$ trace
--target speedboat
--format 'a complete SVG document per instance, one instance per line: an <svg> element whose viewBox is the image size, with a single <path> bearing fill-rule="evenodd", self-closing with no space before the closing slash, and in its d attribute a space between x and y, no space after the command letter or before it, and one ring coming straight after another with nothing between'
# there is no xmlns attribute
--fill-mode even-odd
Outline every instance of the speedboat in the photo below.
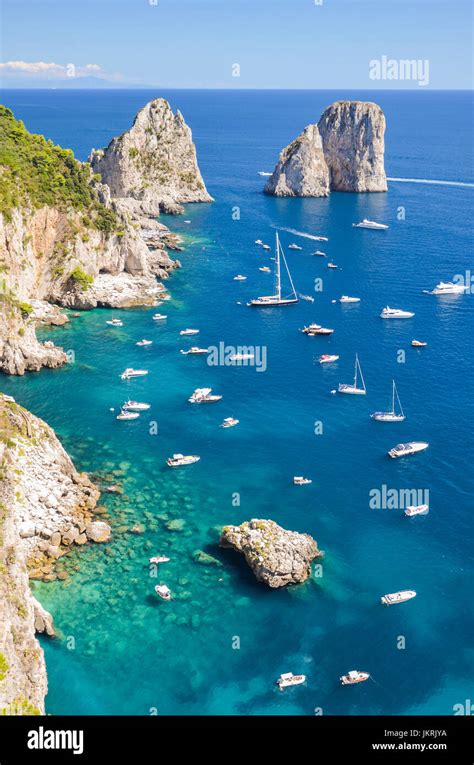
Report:
<svg viewBox="0 0 474 765"><path fill-rule="evenodd" d="M405 591L401 591L394 593L388 594L381 597L381 603L386 605L390 605L404 602L415 597L417 592L410 590Z"/></svg>
<svg viewBox="0 0 474 765"><path fill-rule="evenodd" d="M349 671L347 674L340 677L340 681L342 685L350 685L359 683L368 680L370 676L369 673L364 672L360 671Z"/></svg>
<svg viewBox="0 0 474 765"><path fill-rule="evenodd" d="M339 355L336 355L324 354L319 357L319 363L322 364L334 362L340 359Z"/></svg>
<svg viewBox="0 0 474 765"><path fill-rule="evenodd" d="M264 245L263 244L263 241L261 239L257 239L256 241L255 239L255 244L259 245L260 246Z"/></svg>
<svg viewBox="0 0 474 765"><path fill-rule="evenodd" d="M188 465L193 464L201 459L196 455L173 454L173 456L168 458L166 462L169 467L176 467Z"/></svg>
<svg viewBox="0 0 474 765"><path fill-rule="evenodd" d="M328 335L333 334L335 330L331 328L320 327L318 328L313 330L309 333L311 336L318 335Z"/></svg>
<svg viewBox="0 0 474 765"><path fill-rule="evenodd" d="M328 268L333 269L337 269L338 267L337 265L332 262L329 262L327 265Z"/></svg>
<svg viewBox="0 0 474 765"><path fill-rule="evenodd" d="M170 560L170 558L165 556L155 556L149 559L149 564L159 564L167 562L171 561Z"/></svg>
<svg viewBox="0 0 474 765"><path fill-rule="evenodd" d="M360 302L360 298L356 297L352 297L344 295L343 294L339 300L340 303L356 303Z"/></svg>
<svg viewBox="0 0 474 765"><path fill-rule="evenodd" d="M212 395L212 388L197 388L193 393L188 400L191 403L205 403L216 402L222 399L222 395Z"/></svg>
<svg viewBox="0 0 474 765"><path fill-rule="evenodd" d="M405 510L405 516L412 517L418 515L424 515L428 514L429 510L429 505L424 504L417 506L407 506Z"/></svg>
<svg viewBox="0 0 474 765"><path fill-rule="evenodd" d="M264 267L259 267L259 270L266 273L270 273L271 271L271 269L267 266L262 266Z"/></svg>
<svg viewBox="0 0 474 765"><path fill-rule="evenodd" d="M326 253L323 252L319 250L316 250L313 254L313 256L327 257Z"/></svg>
<svg viewBox="0 0 474 765"><path fill-rule="evenodd" d="M362 373L359 360L356 353L355 360L355 367L354 380L353 384L338 384L338 391L341 393L357 395L366 395L366 388L364 379ZM358 377L360 373L362 387L358 387Z"/></svg>
<svg viewBox="0 0 474 765"><path fill-rule="evenodd" d="M301 331L306 334L309 335L313 334L315 331L322 328L320 324L313 323L309 325L304 327Z"/></svg>
<svg viewBox="0 0 474 765"><path fill-rule="evenodd" d="M363 228L375 230L386 230L390 227L388 225L375 222L364 218L361 222L353 224L352 223L353 227L359 228Z"/></svg>
<svg viewBox="0 0 474 765"><path fill-rule="evenodd" d="M198 334L200 330L197 329L187 328L185 330L181 330L180 333L181 336L189 336Z"/></svg>
<svg viewBox="0 0 474 765"><path fill-rule="evenodd" d="M145 339L142 339L136 343L136 345L141 347L148 346L154 343L153 342L153 341Z"/></svg>
<svg viewBox="0 0 474 765"><path fill-rule="evenodd" d="M132 420L136 419L141 415L137 412L128 411L123 409L122 409L120 413L117 415L116 419L119 420Z"/></svg>
<svg viewBox="0 0 474 765"><path fill-rule="evenodd" d="M239 424L239 420L231 417L227 417L226 419L225 417L221 425L222 428L228 428L233 427Z"/></svg>
<svg viewBox="0 0 474 765"><path fill-rule="evenodd" d="M229 356L227 360L234 362L252 360L256 356L252 353L236 353Z"/></svg>
<svg viewBox="0 0 474 765"><path fill-rule="evenodd" d="M239 274L232 279L235 281L244 281L248 278L246 276Z"/></svg>
<svg viewBox="0 0 474 765"><path fill-rule="evenodd" d="M138 369L138 370L131 368L127 368L120 376L122 380L127 380L135 377L139 377L144 376L148 374L148 370Z"/></svg>
<svg viewBox="0 0 474 765"><path fill-rule="evenodd" d="M320 236L313 236L314 240L319 241L329 241L329 239L328 237Z"/></svg>
<svg viewBox="0 0 474 765"><path fill-rule="evenodd" d="M314 302L314 297L310 295L300 294L299 295L300 299L304 300L308 302Z"/></svg>
<svg viewBox="0 0 474 765"><path fill-rule="evenodd" d="M260 171L259 170L258 175L264 177L268 177L272 175L272 173L264 171Z"/></svg>
<svg viewBox="0 0 474 765"><path fill-rule="evenodd" d="M276 683L281 691L288 687L299 685L306 681L306 675L295 675L291 673L282 673Z"/></svg>
<svg viewBox="0 0 474 765"><path fill-rule="evenodd" d="M271 250L271 249L270 245L264 244L262 245L263 249L267 250Z"/></svg>
<svg viewBox="0 0 474 765"><path fill-rule="evenodd" d="M412 318L415 314L414 312L406 311L399 309L393 309L387 306L387 307L383 309L380 315L381 319L405 319Z"/></svg>
<svg viewBox="0 0 474 765"><path fill-rule="evenodd" d="M163 599L168 601L171 600L171 591L167 585L156 585L155 588L155 592Z"/></svg>
<svg viewBox="0 0 474 765"><path fill-rule="evenodd" d="M163 320L167 318L167 315L163 315L158 313L153 316L153 320L156 321Z"/></svg>
<svg viewBox="0 0 474 765"><path fill-rule="evenodd" d="M428 346L427 345L427 342L419 341L415 339L411 341L411 346L414 347L419 347L419 348Z"/></svg>
<svg viewBox="0 0 474 765"><path fill-rule="evenodd" d="M147 403L143 402L139 402L131 400L125 402L122 406L122 410L131 411L145 411L149 409L151 405Z"/></svg>
<svg viewBox="0 0 474 765"><path fill-rule="evenodd" d="M305 485L310 484L312 483L312 479L306 478L302 476L294 476L293 481L294 485Z"/></svg>
<svg viewBox="0 0 474 765"><path fill-rule="evenodd" d="M397 458L405 456L411 455L424 450L429 447L429 443L425 442L409 442L407 443L402 443L397 445L388 451L388 455L393 458Z"/></svg>
<svg viewBox="0 0 474 765"><path fill-rule="evenodd" d="M209 349L205 348L201 348L193 346L188 350L180 350L180 353L184 355L207 354L209 353Z"/></svg>
<svg viewBox="0 0 474 765"><path fill-rule="evenodd" d="M401 404L395 382L393 379L392 384L392 392L391 407L390 411L382 412L374 412L371 416L375 421L394 422L405 421L405 416ZM399 408L399 413L396 413L395 406L395 396L397 400Z"/></svg>
<svg viewBox="0 0 474 765"><path fill-rule="evenodd" d="M123 326L123 321L117 318L112 318L111 320L107 320L106 323L107 325L121 327Z"/></svg>
<svg viewBox="0 0 474 765"><path fill-rule="evenodd" d="M439 295L462 294L470 287L466 285L457 284L452 282L444 282L442 281L428 294Z"/></svg>
<svg viewBox="0 0 474 765"><path fill-rule="evenodd" d="M303 248L295 243L293 243L288 246L288 249L295 250L302 250Z"/></svg>

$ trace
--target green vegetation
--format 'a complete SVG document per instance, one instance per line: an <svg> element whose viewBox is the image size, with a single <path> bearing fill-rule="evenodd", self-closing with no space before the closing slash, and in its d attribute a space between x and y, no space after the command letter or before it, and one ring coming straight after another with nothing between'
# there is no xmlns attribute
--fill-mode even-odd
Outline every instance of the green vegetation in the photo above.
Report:
<svg viewBox="0 0 474 765"><path fill-rule="evenodd" d="M41 716L41 711L24 697L18 697L6 706L0 709L0 715L5 716Z"/></svg>
<svg viewBox="0 0 474 765"><path fill-rule="evenodd" d="M9 666L7 662L3 653L0 653L0 682L4 679L9 668Z"/></svg>
<svg viewBox="0 0 474 765"><path fill-rule="evenodd" d="M90 287L93 282L93 277L83 271L80 267L76 267L70 275L70 279L72 279L76 285L80 287L82 291L86 291Z"/></svg>

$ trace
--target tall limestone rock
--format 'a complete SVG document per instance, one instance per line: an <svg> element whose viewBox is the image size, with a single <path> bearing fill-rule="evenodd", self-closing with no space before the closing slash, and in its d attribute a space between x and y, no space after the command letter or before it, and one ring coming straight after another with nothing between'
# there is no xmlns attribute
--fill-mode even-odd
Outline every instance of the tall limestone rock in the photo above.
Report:
<svg viewBox="0 0 474 765"><path fill-rule="evenodd" d="M165 99L159 98L150 102L138 112L130 129L112 140L106 149L93 151L90 159L94 173L100 173L103 182L109 186L114 198L131 198L137 201L137 206L144 214L158 215L160 211L177 213L182 211L181 204L192 202L211 202L212 198L207 191L197 163L196 153L191 131L180 112L173 113L169 104Z"/></svg>
<svg viewBox="0 0 474 765"><path fill-rule="evenodd" d="M265 192L277 196L300 196L323 197L329 195L329 171L324 157L321 137L317 125L309 125L299 136L280 153L278 164L265 187Z"/></svg>
<svg viewBox="0 0 474 765"><path fill-rule="evenodd" d="M387 192L387 183L384 165L384 146L385 118L382 110L376 103L357 101L338 101L327 108L320 119L318 126L322 139L324 155L329 168L331 190L350 192Z"/></svg>

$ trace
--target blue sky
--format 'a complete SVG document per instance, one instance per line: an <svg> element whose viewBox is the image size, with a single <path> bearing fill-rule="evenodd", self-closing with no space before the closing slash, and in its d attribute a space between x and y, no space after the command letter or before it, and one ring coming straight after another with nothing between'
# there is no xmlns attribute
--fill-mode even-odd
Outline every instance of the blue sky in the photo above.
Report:
<svg viewBox="0 0 474 765"><path fill-rule="evenodd" d="M470 0L287 0L60 0L2 0L3 14L0 76L4 87L31 86L76 86L92 82L91 77L100 84L127 87L131 85L202 88L408 88L463 89L472 87L472 13ZM429 63L429 82L419 86L420 77L372 80L369 76L370 61L409 59ZM240 65L240 76L231 76L234 63Z"/></svg>

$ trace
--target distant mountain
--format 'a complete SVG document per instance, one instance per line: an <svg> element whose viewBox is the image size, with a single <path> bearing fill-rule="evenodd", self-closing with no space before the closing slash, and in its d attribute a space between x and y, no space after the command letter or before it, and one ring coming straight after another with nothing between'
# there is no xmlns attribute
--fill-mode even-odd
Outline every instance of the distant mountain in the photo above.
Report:
<svg viewBox="0 0 474 765"><path fill-rule="evenodd" d="M108 80L92 76L88 77L68 77L55 79L47 78L41 80L35 77L15 77L3 75L0 79L0 88L5 89L108 89L148 89L154 87L153 85L133 82Z"/></svg>

